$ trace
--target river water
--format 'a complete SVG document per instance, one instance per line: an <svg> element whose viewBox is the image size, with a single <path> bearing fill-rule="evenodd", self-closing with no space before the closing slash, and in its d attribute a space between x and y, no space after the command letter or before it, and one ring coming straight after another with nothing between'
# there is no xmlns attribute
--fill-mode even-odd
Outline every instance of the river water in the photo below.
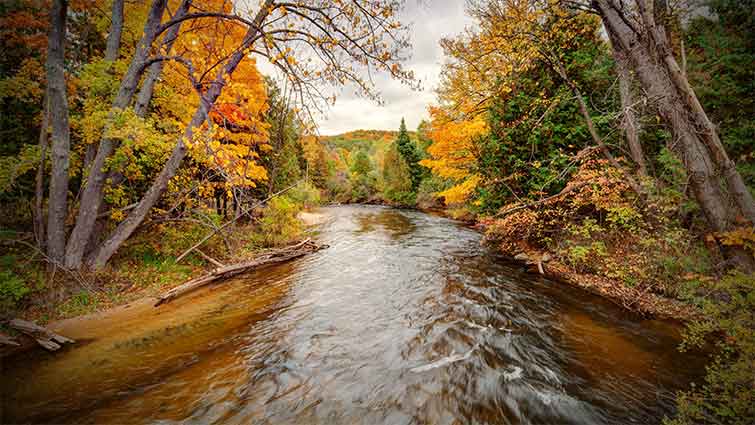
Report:
<svg viewBox="0 0 755 425"><path fill-rule="evenodd" d="M480 234L450 220L417 212L376 207L344 206L321 209L328 219L316 237L331 247L287 264L261 270L178 299L157 309L141 302L119 312L61 327L78 342L59 353L26 354L3 363L2 422L28 422L196 424L347 424L656 423L673 412L673 393L701 376L704 356L678 353L679 328L663 322L644 320L583 291L537 277L505 262L480 247Z"/></svg>

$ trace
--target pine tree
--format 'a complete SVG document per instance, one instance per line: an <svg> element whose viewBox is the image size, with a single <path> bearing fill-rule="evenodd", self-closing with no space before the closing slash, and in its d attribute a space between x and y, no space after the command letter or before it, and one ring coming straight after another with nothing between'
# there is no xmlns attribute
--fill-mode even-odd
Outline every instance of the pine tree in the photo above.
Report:
<svg viewBox="0 0 755 425"><path fill-rule="evenodd" d="M412 189L416 191L422 179L423 174L423 170L419 164L421 158L416 146L409 137L404 120L402 117L398 136L396 142L397 147L400 154L408 166L412 184Z"/></svg>

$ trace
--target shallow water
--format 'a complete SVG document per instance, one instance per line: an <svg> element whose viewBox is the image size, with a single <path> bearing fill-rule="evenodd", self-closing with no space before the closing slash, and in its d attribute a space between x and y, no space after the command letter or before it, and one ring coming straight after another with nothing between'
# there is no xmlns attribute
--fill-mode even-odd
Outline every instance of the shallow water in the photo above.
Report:
<svg viewBox="0 0 755 425"><path fill-rule="evenodd" d="M345 206L322 209L329 219L317 237L330 248L290 263L262 270L179 299L157 309L144 302L112 315L62 328L79 342L57 354L37 353L4 361L2 384L2 422L262 424L295 423L439 424L506 423L655 423L673 411L673 393L701 376L703 355L678 353L678 329L668 323L644 320L588 293L529 274L494 257L479 246L480 234L450 220L421 213L376 207Z"/></svg>

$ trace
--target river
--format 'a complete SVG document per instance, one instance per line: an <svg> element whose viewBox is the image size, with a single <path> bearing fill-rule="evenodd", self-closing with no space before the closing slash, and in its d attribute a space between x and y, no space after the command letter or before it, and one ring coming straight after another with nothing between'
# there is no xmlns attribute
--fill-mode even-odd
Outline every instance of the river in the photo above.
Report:
<svg viewBox="0 0 755 425"><path fill-rule="evenodd" d="M320 226L317 238L331 247L293 262L254 272L155 308L145 301L92 320L74 321L65 330L78 342L59 353L28 353L3 363L2 422L205 424L347 424L656 423L674 411L674 393L702 375L705 357L698 353L678 353L679 327L668 323L643 319L584 291L535 276L501 260L480 246L480 234L454 221L418 212L367 206L323 207L327 222Z"/></svg>

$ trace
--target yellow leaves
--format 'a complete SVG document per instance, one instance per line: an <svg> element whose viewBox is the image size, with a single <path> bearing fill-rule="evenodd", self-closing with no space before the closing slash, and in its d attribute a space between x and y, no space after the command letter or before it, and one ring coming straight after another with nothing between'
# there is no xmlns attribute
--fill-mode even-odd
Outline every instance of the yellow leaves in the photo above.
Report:
<svg viewBox="0 0 755 425"><path fill-rule="evenodd" d="M480 180L480 176L476 175L472 175L461 183L446 190L439 193L438 195L444 197L445 203L447 205L451 205L460 203L466 201L475 190Z"/></svg>
<svg viewBox="0 0 755 425"><path fill-rule="evenodd" d="M475 159L472 153L472 138L482 136L487 130L486 123L480 115L468 120L460 119L454 119L447 110L437 107L430 107L430 113L432 121L428 135L432 142L428 149L431 158L422 160L420 164L431 169L436 175L457 180L463 180L469 177L470 170L475 163Z"/></svg>
<svg viewBox="0 0 755 425"><path fill-rule="evenodd" d="M755 254L755 227L751 225L747 226L742 226L730 231L721 233L717 235L722 244L726 246L741 246L747 249L752 253Z"/></svg>

